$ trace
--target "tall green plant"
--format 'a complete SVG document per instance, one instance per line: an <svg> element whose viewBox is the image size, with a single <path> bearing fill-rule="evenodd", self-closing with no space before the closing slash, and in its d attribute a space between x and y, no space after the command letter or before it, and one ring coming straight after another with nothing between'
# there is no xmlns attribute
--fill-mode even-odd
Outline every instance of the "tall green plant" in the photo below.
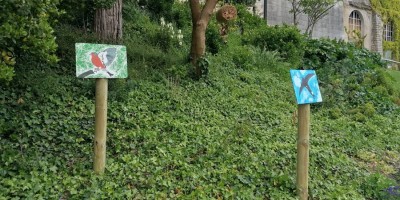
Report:
<svg viewBox="0 0 400 200"><path fill-rule="evenodd" d="M288 63L289 62L293 64L293 67L300 67L304 53L305 37L296 27L292 26L277 26L271 27L265 26L252 30L250 30L244 33L244 43L249 44L260 47L268 51L278 51L282 57L286 59Z"/></svg>

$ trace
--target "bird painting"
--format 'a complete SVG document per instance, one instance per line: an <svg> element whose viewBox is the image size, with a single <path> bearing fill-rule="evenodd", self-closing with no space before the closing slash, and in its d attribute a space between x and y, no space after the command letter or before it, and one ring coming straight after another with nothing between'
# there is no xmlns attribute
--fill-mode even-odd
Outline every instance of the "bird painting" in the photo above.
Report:
<svg viewBox="0 0 400 200"><path fill-rule="evenodd" d="M108 48L98 53L94 52L90 52L90 61L93 66L93 69L84 72L79 75L78 74L78 78L84 78L90 75L95 74L101 72L105 72L109 77L113 77L111 76L115 75L106 68L111 65L115 59L116 57L116 48Z"/></svg>
<svg viewBox="0 0 400 200"><path fill-rule="evenodd" d="M318 102L322 102L322 97L319 88L317 79L316 74L314 70L290 70L291 75L294 88L296 97L298 104L311 103Z"/></svg>
<svg viewBox="0 0 400 200"><path fill-rule="evenodd" d="M309 85L309 81L311 77L312 78L315 74L311 73L309 74L308 74L304 77L301 79L301 84L299 94L300 95L303 89L306 88L313 97L314 95L314 94L311 89Z"/></svg>

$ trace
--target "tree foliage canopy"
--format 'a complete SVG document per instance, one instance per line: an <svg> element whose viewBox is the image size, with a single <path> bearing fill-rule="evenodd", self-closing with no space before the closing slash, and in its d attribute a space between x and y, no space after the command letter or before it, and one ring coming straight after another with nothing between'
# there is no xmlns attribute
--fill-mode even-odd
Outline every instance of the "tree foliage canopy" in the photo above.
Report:
<svg viewBox="0 0 400 200"><path fill-rule="evenodd" d="M0 49L1 53L0 66L0 79L11 80L12 76L14 76L14 67L20 60L33 60L48 63L53 63L57 61L57 58L54 53L55 53L57 47L53 33L53 29L51 25L54 22L53 17L59 15L60 12L57 8L58 0L16 0L12 1L5 1L0 4L0 23L2 24L0 28Z"/></svg>

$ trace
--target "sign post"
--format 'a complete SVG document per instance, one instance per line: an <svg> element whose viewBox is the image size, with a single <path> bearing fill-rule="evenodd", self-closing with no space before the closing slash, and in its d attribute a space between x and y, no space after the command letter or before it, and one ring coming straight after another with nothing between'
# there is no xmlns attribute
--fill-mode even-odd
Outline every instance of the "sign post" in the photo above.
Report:
<svg viewBox="0 0 400 200"><path fill-rule="evenodd" d="M301 200L308 200L308 177L309 155L309 141L310 119L310 104L305 104L303 105L298 105L298 129L297 152L297 176L296 180L297 184L297 189Z"/></svg>
<svg viewBox="0 0 400 200"><path fill-rule="evenodd" d="M298 105L298 129L297 152L297 171L296 186L298 194L301 200L308 200L308 177L309 155L309 146L310 117L310 103L322 102L322 97L319 88L317 78L315 71L311 70L290 70L291 77Z"/></svg>
<svg viewBox="0 0 400 200"><path fill-rule="evenodd" d="M79 78L96 78L95 113L95 126L94 149L94 162L93 166L95 173L101 174L104 173L106 158L106 140L107 118L107 107L108 85L108 78L127 78L127 64L126 47L118 45L92 44L84 43L78 43L75 45L76 51L76 76Z"/></svg>
<svg viewBox="0 0 400 200"><path fill-rule="evenodd" d="M108 85L108 79L102 78L98 78L100 79L96 79L96 83L95 106L95 126L94 149L94 161L93 168L96 173L103 173L105 168L106 154L106 140L107 118L107 107Z"/></svg>

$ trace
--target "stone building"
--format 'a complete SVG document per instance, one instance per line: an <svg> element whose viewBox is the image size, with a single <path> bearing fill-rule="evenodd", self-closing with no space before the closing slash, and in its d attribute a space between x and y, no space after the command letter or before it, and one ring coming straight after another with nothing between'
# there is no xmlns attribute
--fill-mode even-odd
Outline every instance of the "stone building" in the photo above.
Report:
<svg viewBox="0 0 400 200"><path fill-rule="evenodd" d="M380 17L372 8L369 0L344 0L335 5L324 18L316 23L312 36L315 38L334 38L349 41L353 40L355 36L351 33L353 29L360 33L362 37L365 37L363 44L366 49L378 52L387 59L392 59L391 52L384 52L383 47L383 40L393 41L393 27L389 24L384 24ZM293 15L289 12L291 9L291 3L287 0L257 0L253 10L255 14L266 19L269 25L293 24ZM302 13L299 17L299 22L298 26L300 30L305 31L307 24L307 16Z"/></svg>

